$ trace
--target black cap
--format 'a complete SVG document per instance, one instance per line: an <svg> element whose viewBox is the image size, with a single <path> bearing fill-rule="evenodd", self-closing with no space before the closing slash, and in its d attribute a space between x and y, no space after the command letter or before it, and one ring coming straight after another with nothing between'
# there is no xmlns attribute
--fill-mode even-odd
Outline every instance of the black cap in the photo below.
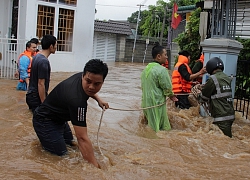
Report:
<svg viewBox="0 0 250 180"><path fill-rule="evenodd" d="M181 51L177 54L182 55L187 57L191 55L190 54L188 51L184 50L182 51Z"/></svg>

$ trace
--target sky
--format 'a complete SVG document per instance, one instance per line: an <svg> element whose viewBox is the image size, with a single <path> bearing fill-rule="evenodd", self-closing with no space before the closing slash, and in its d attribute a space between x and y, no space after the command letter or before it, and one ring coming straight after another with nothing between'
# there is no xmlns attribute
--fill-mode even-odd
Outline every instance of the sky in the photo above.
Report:
<svg viewBox="0 0 250 180"><path fill-rule="evenodd" d="M127 20L127 18L131 16L132 13L137 11L139 10L139 6L136 6L140 4L144 5L145 6L141 6L141 10L146 10L148 9L147 6L152 5L156 5L157 0L96 0L96 8L97 12L95 15L95 19L102 20Z"/></svg>

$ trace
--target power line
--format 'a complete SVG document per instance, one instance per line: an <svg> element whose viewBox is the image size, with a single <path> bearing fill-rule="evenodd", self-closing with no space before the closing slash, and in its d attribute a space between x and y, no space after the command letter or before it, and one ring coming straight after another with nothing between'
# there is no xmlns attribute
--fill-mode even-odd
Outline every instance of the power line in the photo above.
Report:
<svg viewBox="0 0 250 180"><path fill-rule="evenodd" d="M115 7L119 7L132 8L139 8L136 6L127 6L113 5L99 4L95 4L98 6L106 6ZM146 7L149 7L145 5L143 5Z"/></svg>
<svg viewBox="0 0 250 180"><path fill-rule="evenodd" d="M139 4L145 5L144 4L149 0L144 0L144 1Z"/></svg>

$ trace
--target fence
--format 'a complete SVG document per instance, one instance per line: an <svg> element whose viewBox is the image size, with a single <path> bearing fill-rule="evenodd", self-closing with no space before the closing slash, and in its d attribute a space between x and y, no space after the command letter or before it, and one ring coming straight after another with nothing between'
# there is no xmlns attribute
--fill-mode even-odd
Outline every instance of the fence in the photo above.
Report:
<svg viewBox="0 0 250 180"><path fill-rule="evenodd" d="M234 102L235 110L243 113L243 116L245 116L247 120L248 118L249 120L249 114L248 116L249 111L250 95L250 61L244 60L239 60L237 65L236 84L235 94L234 98L235 100Z"/></svg>
<svg viewBox="0 0 250 180"><path fill-rule="evenodd" d="M14 74L17 68L17 61L18 57L25 49L25 43L28 41L23 39L5 38L1 38L0 36L0 78L5 78L12 79L14 78Z"/></svg>

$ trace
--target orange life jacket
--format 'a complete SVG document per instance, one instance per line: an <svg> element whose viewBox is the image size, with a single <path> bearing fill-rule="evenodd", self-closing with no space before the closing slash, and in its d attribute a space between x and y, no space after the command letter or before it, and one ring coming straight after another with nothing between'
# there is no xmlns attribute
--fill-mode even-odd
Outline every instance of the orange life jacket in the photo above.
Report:
<svg viewBox="0 0 250 180"><path fill-rule="evenodd" d="M37 48L36 52L33 53L33 57L40 53L40 52Z"/></svg>
<svg viewBox="0 0 250 180"><path fill-rule="evenodd" d="M166 63L161 65L168 69L168 60L165 62Z"/></svg>
<svg viewBox="0 0 250 180"><path fill-rule="evenodd" d="M187 93L191 92L192 84L192 82L190 81L186 81L181 75L178 71L179 66L183 64L186 66L189 73L192 74L192 72L189 66L188 65L188 58L186 56L180 55L179 56L178 61L175 66L172 75L172 82L173 92L176 93L187 92Z"/></svg>
<svg viewBox="0 0 250 180"><path fill-rule="evenodd" d="M202 53L200 57L197 61L197 62L200 61L203 65L204 63L204 53ZM200 83L202 83L202 78L197 78L197 81Z"/></svg>
<svg viewBox="0 0 250 180"><path fill-rule="evenodd" d="M25 55L26 56L30 59L30 61L27 71L30 78L31 67L32 61L32 52L25 50L24 52L19 55L18 60L18 67L20 63L21 62L19 62L21 57ZM19 79L20 82L25 82L21 79Z"/></svg>

